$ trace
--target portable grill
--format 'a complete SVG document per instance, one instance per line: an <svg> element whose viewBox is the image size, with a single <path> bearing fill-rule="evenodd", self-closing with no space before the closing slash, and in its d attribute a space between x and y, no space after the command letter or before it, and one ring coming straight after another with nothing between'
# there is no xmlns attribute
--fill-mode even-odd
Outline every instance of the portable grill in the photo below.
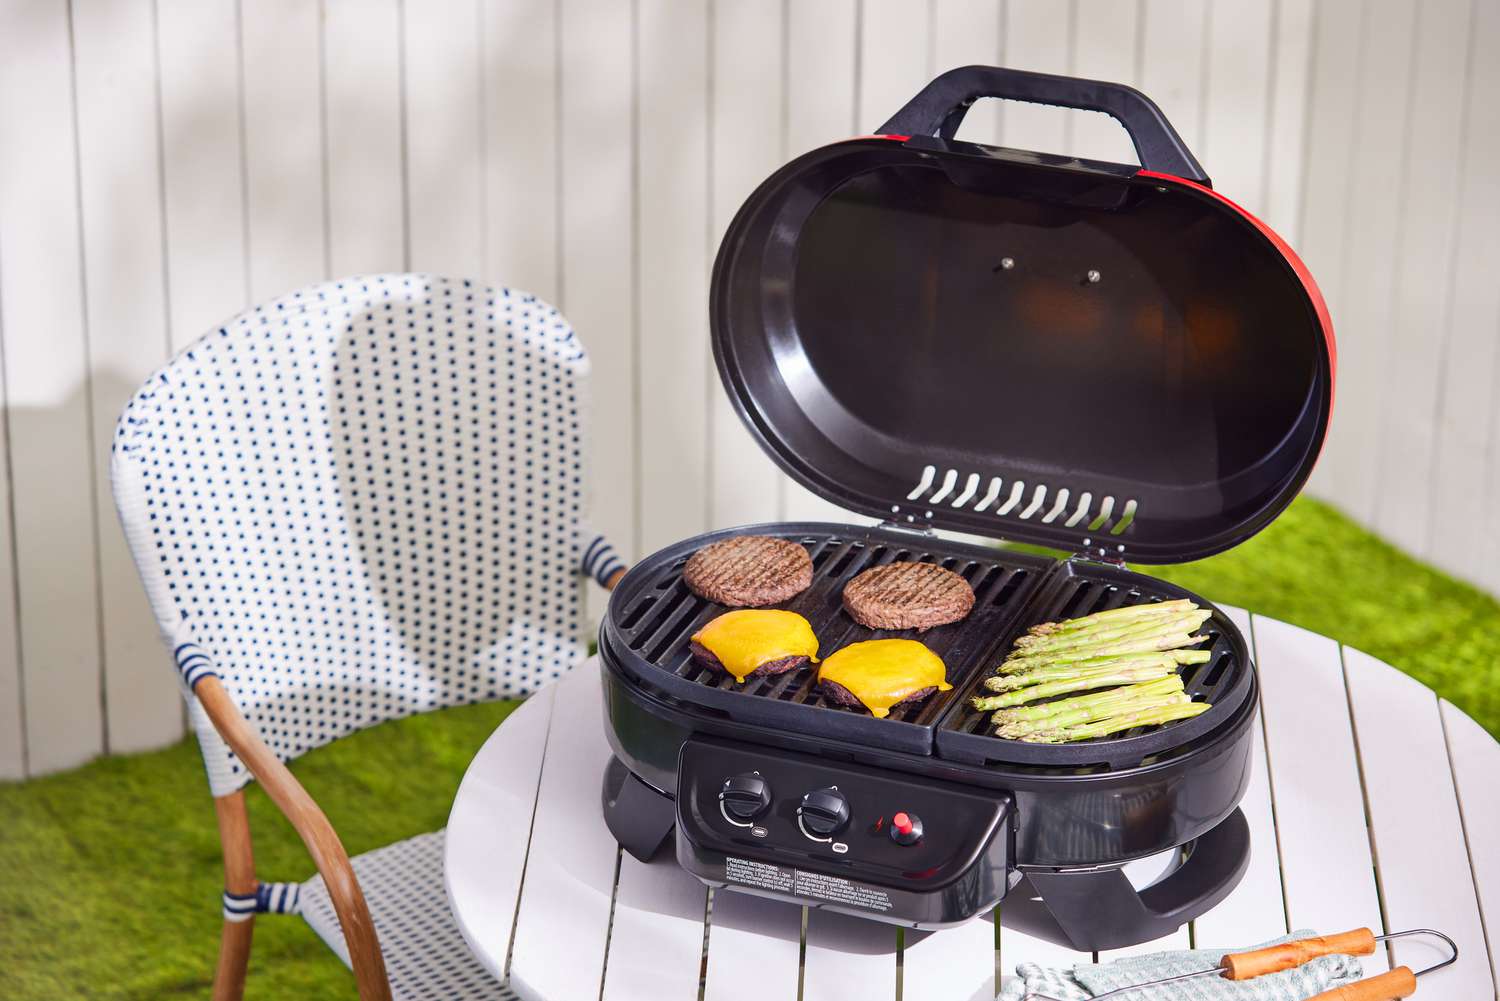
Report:
<svg viewBox="0 0 1500 1001"><path fill-rule="evenodd" d="M645 860L673 840L678 862L708 884L916 927L951 925L989 909L1008 894L1029 928L1089 951L1157 938L1213 906L1235 886L1249 858L1248 829L1237 807L1247 783L1258 679L1235 624L1201 598L1123 566L1199 558L1231 547L1267 525L1302 488L1326 433L1335 378L1332 330L1317 287L1290 249L1268 228L1218 194L1154 103L1121 85L974 66L939 76L874 136L837 143L794 159L753 192L727 231L713 273L710 317L716 363L734 406L759 443L791 477L845 508L882 519L879 526L775 523L706 534L646 557L618 583L600 632L607 731L615 756L604 777L604 816L622 847ZM1186 692L1213 708L1188 720L1055 746L1000 739L968 701L1020 633L1036 623L1184 596L1209 609L1210 660L1182 669ZM686 560L703 545L736 534L769 534L805 545L815 566L811 587L782 606L808 618L825 656L855 641L912 635L943 658L952 689L896 708L883 720L823 698L812 666L739 684L692 661L688 639L725 608L691 594L681 577ZM1126 125L1143 168L975 145L952 138L968 106L986 96L1107 112ZM920 634L867 630L842 611L843 586L864 569L896 561L931 561L962 575L977 597L967 618ZM937 537L934 528L1048 546L1074 554L1064 560ZM1171 862L1154 882L1133 871L1155 856Z"/></svg>

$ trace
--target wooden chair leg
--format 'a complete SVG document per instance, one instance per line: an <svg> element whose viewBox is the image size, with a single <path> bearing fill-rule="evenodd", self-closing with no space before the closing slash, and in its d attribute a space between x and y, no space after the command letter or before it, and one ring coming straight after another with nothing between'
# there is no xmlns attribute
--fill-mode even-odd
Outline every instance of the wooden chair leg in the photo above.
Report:
<svg viewBox="0 0 1500 1001"><path fill-rule="evenodd" d="M225 890L237 894L255 893L257 887L248 817L242 790L214 799L224 859ZM214 980L213 1001L242 1001L254 927L254 918L241 921L224 921L220 952Z"/></svg>
<svg viewBox="0 0 1500 1001"><path fill-rule="evenodd" d="M213 1001L242 1001L254 928L254 918L242 921L224 921L219 956L214 980L212 997Z"/></svg>

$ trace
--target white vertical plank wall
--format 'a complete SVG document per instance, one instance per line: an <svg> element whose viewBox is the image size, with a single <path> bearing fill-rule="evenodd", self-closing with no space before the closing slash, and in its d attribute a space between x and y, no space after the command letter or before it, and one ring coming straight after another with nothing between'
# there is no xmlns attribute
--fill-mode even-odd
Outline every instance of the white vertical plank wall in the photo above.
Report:
<svg viewBox="0 0 1500 1001"><path fill-rule="evenodd" d="M483 274L555 303L559 295L557 86L558 82L557 10L550 4L480 4L483 37L481 103L483 118L483 204L486 216L483 237Z"/></svg>
<svg viewBox="0 0 1500 1001"><path fill-rule="evenodd" d="M714 248L744 199L785 159L780 143L784 106L785 6L748 0L714 0L712 7L710 143L709 151L710 227ZM723 526L775 520L782 514L785 480L737 418L711 364L706 366L709 493L705 500L710 524ZM855 34L837 40L840 45L855 45ZM698 336L707 336L706 308ZM653 387L653 391L671 392L670 387Z"/></svg>
<svg viewBox="0 0 1500 1001"><path fill-rule="evenodd" d="M0 188L0 331L3 335L11 487L10 510L19 616L19 650L0 653L32 668L21 673L28 765L33 773L77 765L104 747L94 510L92 431L88 418L88 319L84 305L70 11L61 5L12 6L10 16L27 44L12 48L0 62Z"/></svg>
<svg viewBox="0 0 1500 1001"><path fill-rule="evenodd" d="M148 374L169 356L155 27L151 0L88 0L73 5L79 151L79 177L85 271L85 305L91 324L89 372L99 552L104 704L109 750L126 751L158 746L183 734L183 710L174 674L162 668L161 641L114 512L108 478L108 445L119 410Z"/></svg>
<svg viewBox="0 0 1500 1001"><path fill-rule="evenodd" d="M1328 296L1340 340L1339 405L1313 490L1415 554L1500 592L1500 537L1484 521L1500 503L1500 287L1491 274L1500 251L1500 109L1500 5L1468 0L914 0L515 0L318 0L35 0L0 7L0 340L4 398L0 456L0 780L65 768L97 753L154 747L182 734L181 710L114 518L105 474L110 431L121 402L156 364L247 304L332 276L412 267L521 287L561 306L593 354L593 518L630 558L691 532L766 519L840 517L835 507L787 480L753 443L724 396L707 347L706 280L722 233L747 193L782 162L820 144L874 130L932 75L959 64L991 63L1124 81L1156 98L1224 193L1265 217L1301 251ZM1121 129L1101 116L993 101L972 110L963 137L1108 159L1134 157Z"/></svg>
<svg viewBox="0 0 1500 1001"><path fill-rule="evenodd" d="M639 91L635 119L637 182L635 190L635 300L640 342L639 365L640 470L671 470L670 475L642 477L637 484L640 501L640 552L647 552L708 528L707 424L700 418L707 413L712 363L704 326L711 255L708 156L709 131L710 19L709 0L643 0L638 7L637 48ZM700 416L698 420L682 420L684 412Z"/></svg>
<svg viewBox="0 0 1500 1001"><path fill-rule="evenodd" d="M1495 406L1500 383L1500 283L1493 280L1492 263L1500 258L1500 174L1494 167L1500 154L1500 104L1491 96L1500 91L1500 61L1492 54L1500 50L1500 4L1476 4L1469 37L1469 73L1465 97L1459 202L1447 339L1442 352L1442 380L1439 395L1428 556L1440 564L1473 577L1493 592L1500 592L1500 532L1474 532L1500 498L1500 406Z"/></svg>
<svg viewBox="0 0 1500 1001"><path fill-rule="evenodd" d="M558 302L589 348L592 360L591 494L594 526L612 537L627 560L638 556L637 450L638 444L638 333L635 309L633 242L635 160L633 119L636 88L635 5L587 0L560 0L558 35L561 74L560 121L561 270ZM589 588L592 612L603 607L597 589Z"/></svg>
<svg viewBox="0 0 1500 1001"><path fill-rule="evenodd" d="M486 221L481 194L482 138L479 7L473 0L426 0L403 5L404 134L407 193L407 237L411 270L462 277L477 277L482 267L482 236Z"/></svg>
<svg viewBox="0 0 1500 1001"><path fill-rule="evenodd" d="M323 141L320 98L322 74L319 9L301 0L260 0L239 5L242 46L242 91L249 296L252 302L262 302L327 275Z"/></svg>
<svg viewBox="0 0 1500 1001"><path fill-rule="evenodd" d="M1138 86L1141 3L1137 0L1114 3L1077 3L1074 13L1072 67L1082 75L1081 67L1088 67L1087 76ZM1127 133L1115 120L1101 113L1069 115L1072 126L1070 141L1073 152L1082 157L1112 162L1135 163L1137 158Z"/></svg>
<svg viewBox="0 0 1500 1001"><path fill-rule="evenodd" d="M405 191L403 139L402 42L398 0L323 0L323 137L327 178L325 212L328 229L329 275L341 276L405 268Z"/></svg>

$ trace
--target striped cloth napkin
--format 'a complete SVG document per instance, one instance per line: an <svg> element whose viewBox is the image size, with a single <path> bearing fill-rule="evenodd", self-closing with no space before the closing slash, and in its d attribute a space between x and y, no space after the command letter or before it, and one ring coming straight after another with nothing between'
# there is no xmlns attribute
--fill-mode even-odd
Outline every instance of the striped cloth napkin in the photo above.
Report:
<svg viewBox="0 0 1500 1001"><path fill-rule="evenodd" d="M1316 935L1312 930L1299 930L1288 936L1242 949L1206 949L1162 952L1097 964L1081 964L1069 970L1042 967L1027 962L1016 966L1017 979L1006 983L999 1001L1018 1001L1031 991L1063 1001L1084 1001L1118 988L1214 968L1226 952L1247 951ZM1351 955L1322 956L1294 969L1238 982L1214 977L1204 977L1122 995L1119 1001L1303 1001L1327 990L1359 980L1364 974L1359 960Z"/></svg>

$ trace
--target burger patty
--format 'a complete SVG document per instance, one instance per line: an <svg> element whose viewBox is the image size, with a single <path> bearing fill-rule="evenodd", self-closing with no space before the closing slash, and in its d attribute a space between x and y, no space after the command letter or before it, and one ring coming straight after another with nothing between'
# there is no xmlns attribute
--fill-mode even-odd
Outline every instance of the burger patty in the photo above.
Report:
<svg viewBox="0 0 1500 1001"><path fill-rule="evenodd" d="M809 553L801 544L784 539L767 536L737 536L713 543L697 551L688 561L683 572L683 579L688 588L701 598L730 607L758 607L786 601L808 588L811 584L813 568Z"/></svg>
<svg viewBox="0 0 1500 1001"><path fill-rule="evenodd" d="M848 689L839 683L825 679L820 679L818 685L821 691L830 701L846 707L863 709L868 708ZM936 686L927 686L913 692L889 708L893 711L899 706L923 700L937 690Z"/></svg>
<svg viewBox="0 0 1500 1001"><path fill-rule="evenodd" d="M809 658L805 656L793 656L769 661L759 666L747 676L746 681L750 678L781 674L799 667L808 662ZM700 643L690 642L690 653L695 662L720 674L728 674L719 658Z"/></svg>
<svg viewBox="0 0 1500 1001"><path fill-rule="evenodd" d="M972 610L975 600L973 589L960 575L930 563L898 562L866 570L853 578L845 587L843 593L843 606L858 623L874 629L915 629L924 631L932 627L961 620Z"/></svg>

